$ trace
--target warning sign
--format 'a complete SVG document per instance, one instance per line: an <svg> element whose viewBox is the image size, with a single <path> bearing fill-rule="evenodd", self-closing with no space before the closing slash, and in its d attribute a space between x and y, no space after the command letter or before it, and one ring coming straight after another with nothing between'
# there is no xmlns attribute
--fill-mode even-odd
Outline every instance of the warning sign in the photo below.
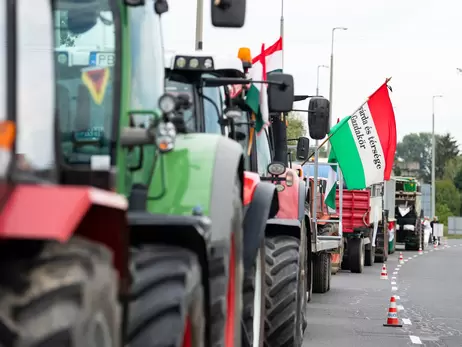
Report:
<svg viewBox="0 0 462 347"><path fill-rule="evenodd" d="M91 68L82 70L82 80L85 85L88 89L95 103L99 105L103 102L108 84L110 76L110 72L109 68Z"/></svg>

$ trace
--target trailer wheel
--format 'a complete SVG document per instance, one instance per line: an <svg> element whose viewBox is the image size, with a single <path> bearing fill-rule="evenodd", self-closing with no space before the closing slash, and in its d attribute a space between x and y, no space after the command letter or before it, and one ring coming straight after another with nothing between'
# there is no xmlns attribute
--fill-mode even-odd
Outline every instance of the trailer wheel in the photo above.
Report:
<svg viewBox="0 0 462 347"><path fill-rule="evenodd" d="M205 329L204 302L204 292L202 283L201 268L196 255L191 251L179 247L163 245L144 245L133 250L131 259L133 271L133 281L130 299L128 328L126 345L132 347L181 347L185 339L193 339L192 345L204 346Z"/></svg>
<svg viewBox="0 0 462 347"><path fill-rule="evenodd" d="M264 239L262 245L258 252L255 265L249 272L244 275L243 294L243 320L250 346L263 347L265 316L265 292L266 288L265 283L265 252ZM254 335L256 331L258 335Z"/></svg>
<svg viewBox="0 0 462 347"><path fill-rule="evenodd" d="M350 238L348 241L348 257L350 269L351 273L362 273L364 268L365 256L363 240L362 238Z"/></svg>
<svg viewBox="0 0 462 347"><path fill-rule="evenodd" d="M34 256L20 257L14 254L6 254L8 250L2 252L0 275L0 345L12 347L59 346L73 346L77 347L94 346L120 346L120 309L117 297L118 279L117 274L112 265L112 256L110 251L102 245L75 237L65 244L49 241L39 245ZM27 245L28 241L18 241Z"/></svg>
<svg viewBox="0 0 462 347"><path fill-rule="evenodd" d="M375 247L374 247L371 245L370 249L365 248L365 260L364 265L367 266L371 266L374 264L375 260L376 253L375 251Z"/></svg>
<svg viewBox="0 0 462 347"><path fill-rule="evenodd" d="M325 293L329 290L330 284L330 280L331 276L330 275L331 271L330 267L331 263L331 258L329 253L322 252L314 256L313 269L313 293Z"/></svg>
<svg viewBox="0 0 462 347"><path fill-rule="evenodd" d="M265 346L270 347L290 346L299 347L302 345L303 335L304 317L305 313L302 309L303 305L299 300L306 300L305 293L299 293L299 291L306 286L299 284L302 280L301 271L302 267L300 263L300 240L294 237L283 235L271 237L266 238L266 282L267 286L266 295L266 313L265 336Z"/></svg>

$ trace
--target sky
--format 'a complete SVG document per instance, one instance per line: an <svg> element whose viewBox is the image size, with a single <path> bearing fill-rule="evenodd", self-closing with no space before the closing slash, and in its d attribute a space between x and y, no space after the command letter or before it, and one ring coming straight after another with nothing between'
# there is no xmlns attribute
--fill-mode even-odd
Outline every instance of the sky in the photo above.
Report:
<svg viewBox="0 0 462 347"><path fill-rule="evenodd" d="M389 77L393 77L389 84L393 90L391 97L394 105L399 140L409 132L432 131L432 96L442 94L443 98L435 100L435 133L449 132L462 144L462 80L462 74L458 74L456 67L462 68L462 47L460 36L462 29L462 3L455 0L372 0L326 0L320 1L284 0L284 71L294 75L296 94L315 94L317 65L329 65L332 27L347 27L348 31L335 31L334 58L333 117L337 119L350 115ZM210 1L205 0L204 17L204 50L224 54L236 55L239 47L249 47L254 52L258 52L263 42L267 45L274 43L280 35L281 0L247 0L247 13L245 26L239 29L213 28L210 19ZM171 50L194 51L195 38L196 2L189 0L169 1L170 10L162 18L165 48ZM319 86L321 95L329 96L329 69L321 69ZM307 102L299 102L295 108L307 109Z"/></svg>

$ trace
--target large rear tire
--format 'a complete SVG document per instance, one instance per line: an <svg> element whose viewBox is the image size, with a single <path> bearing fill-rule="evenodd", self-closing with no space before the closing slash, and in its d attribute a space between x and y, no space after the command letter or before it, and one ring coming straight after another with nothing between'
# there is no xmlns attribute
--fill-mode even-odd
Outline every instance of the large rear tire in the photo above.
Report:
<svg viewBox="0 0 462 347"><path fill-rule="evenodd" d="M204 299L204 290L202 282L201 267L196 256L193 252L180 247L161 245L143 245L132 252L133 283L130 300L128 331L126 345L132 347L182 347L184 339L194 339L191 346L204 346L205 330Z"/></svg>
<svg viewBox="0 0 462 347"><path fill-rule="evenodd" d="M266 307L265 344L268 347L279 347L283 346L288 347L298 347L302 345L305 319L305 313L303 310L303 303L299 300L306 300L306 296L304 292L300 293L301 290L306 291L301 273L302 268L301 264L300 249L300 240L294 237L283 235L279 236L269 237L266 240L266 282L267 286L266 295Z"/></svg>
<svg viewBox="0 0 462 347"><path fill-rule="evenodd" d="M0 346L17 347L46 347L71 346L75 347L102 346L112 347L121 345L120 340L120 307L117 299L118 287L118 276L112 265L112 256L110 251L102 245L78 238L73 238L67 243L45 242L35 255L28 258L20 258L2 253L0 273Z"/></svg>

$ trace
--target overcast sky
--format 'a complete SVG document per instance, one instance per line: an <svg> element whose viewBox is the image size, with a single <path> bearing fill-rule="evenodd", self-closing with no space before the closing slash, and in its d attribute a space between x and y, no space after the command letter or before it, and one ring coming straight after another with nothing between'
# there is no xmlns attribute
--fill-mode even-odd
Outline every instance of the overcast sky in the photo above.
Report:
<svg viewBox="0 0 462 347"><path fill-rule="evenodd" d="M410 132L431 131L432 95L444 93L444 98L436 100L436 133L450 132L462 144L462 75L458 75L455 67L462 67L462 2L451 0L432 1L428 0L327 0L321 1L285 0L284 8L285 24L285 71L294 75L296 94L314 94L316 87L316 71L319 64L329 65L331 29L338 26L348 27L349 31L337 31L335 41L334 87L333 108L335 118L349 115L388 77L393 76L390 84L393 88L392 99L394 104L399 138ZM246 46L257 52L263 42L270 46L279 36L281 0L248 0L246 23L242 29L214 29L210 22L210 0L205 0L204 33L204 50L236 55L239 47ZM175 0L169 2L170 10L163 18L165 48L177 50L194 50L196 2L191 0ZM327 97L329 93L329 69L321 69L320 80L320 93ZM306 104L301 103L296 108L305 108Z"/></svg>

